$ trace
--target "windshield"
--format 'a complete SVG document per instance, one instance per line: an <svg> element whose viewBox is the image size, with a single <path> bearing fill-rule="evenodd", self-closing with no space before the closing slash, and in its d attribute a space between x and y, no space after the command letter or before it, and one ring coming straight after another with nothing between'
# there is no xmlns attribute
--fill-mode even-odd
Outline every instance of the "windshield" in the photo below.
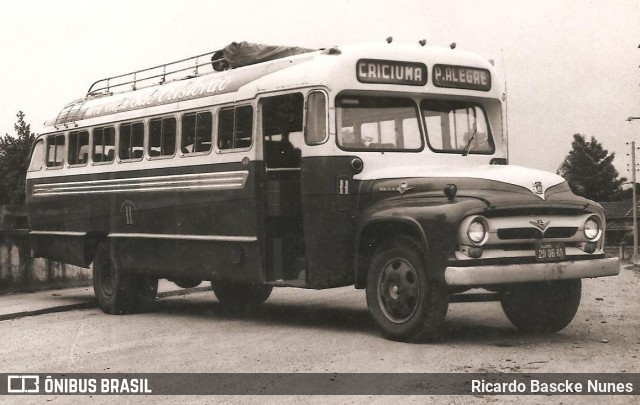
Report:
<svg viewBox="0 0 640 405"><path fill-rule="evenodd" d="M429 145L433 151L468 154L490 154L494 152L494 145L491 137L484 110L477 104L466 102L435 100L422 100L421 108L425 123Z"/></svg>
<svg viewBox="0 0 640 405"><path fill-rule="evenodd" d="M349 96L337 98L337 120L338 126L337 137L338 145L344 149L349 150L411 151L418 151L423 149L423 138L421 134L418 115L415 102L408 98L370 97L361 97Z"/></svg>

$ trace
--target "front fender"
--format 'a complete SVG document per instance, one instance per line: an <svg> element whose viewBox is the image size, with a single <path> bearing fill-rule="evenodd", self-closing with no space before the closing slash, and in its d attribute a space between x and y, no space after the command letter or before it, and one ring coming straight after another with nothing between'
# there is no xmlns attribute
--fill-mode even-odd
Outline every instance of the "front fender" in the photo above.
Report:
<svg viewBox="0 0 640 405"><path fill-rule="evenodd" d="M457 227L462 217L473 211L481 211L486 208L486 204L479 199L457 199L435 198L431 199L419 198L403 198L379 202L363 210L357 221L355 244L354 248L355 278L356 288L363 288L366 281L366 274L371 256L383 240L400 235L404 235L414 238L423 248L427 258L434 257L433 253L455 248L455 238L457 234Z"/></svg>

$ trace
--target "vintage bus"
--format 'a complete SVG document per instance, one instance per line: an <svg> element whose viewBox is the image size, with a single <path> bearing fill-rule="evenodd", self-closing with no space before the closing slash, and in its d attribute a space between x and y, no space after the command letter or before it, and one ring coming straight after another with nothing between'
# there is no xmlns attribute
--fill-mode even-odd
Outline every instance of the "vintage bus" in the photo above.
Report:
<svg viewBox="0 0 640 405"><path fill-rule="evenodd" d="M555 333L571 323L581 299L581 279L614 275L619 271L618 259L605 258L603 250L605 221L600 205L573 194L565 180L555 174L508 165L504 86L491 61L459 49L395 43L363 44L315 50L233 43L221 51L98 81L83 98L68 104L50 121L33 146L27 177L27 204L33 255L93 269L93 282L98 304L105 313L122 314L146 309L156 296L158 279L165 278L187 288L208 279L218 300L230 306L265 302L275 286L321 289L351 285L364 290L371 316L386 338L403 341L429 340L441 336L449 303L499 299L508 318L519 330Z"/></svg>

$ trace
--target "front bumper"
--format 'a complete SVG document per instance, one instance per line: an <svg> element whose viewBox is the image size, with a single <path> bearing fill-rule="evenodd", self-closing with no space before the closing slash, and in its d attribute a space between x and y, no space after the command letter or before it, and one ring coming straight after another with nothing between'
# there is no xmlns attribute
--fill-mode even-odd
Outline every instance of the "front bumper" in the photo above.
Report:
<svg viewBox="0 0 640 405"><path fill-rule="evenodd" d="M493 265L471 267L447 267L444 274L447 285L458 286L477 286L493 284L503 284L533 282L588 278L619 275L620 266L618 257L601 259L548 263Z"/></svg>

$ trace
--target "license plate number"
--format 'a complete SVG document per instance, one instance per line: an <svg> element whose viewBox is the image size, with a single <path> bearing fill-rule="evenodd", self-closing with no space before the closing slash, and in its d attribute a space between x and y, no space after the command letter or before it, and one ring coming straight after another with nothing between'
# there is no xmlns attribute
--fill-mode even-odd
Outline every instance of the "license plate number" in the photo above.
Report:
<svg viewBox="0 0 640 405"><path fill-rule="evenodd" d="M536 243L535 250L536 260L538 261L545 262L562 261L566 259L566 255L565 248L564 244L560 242L542 242Z"/></svg>

